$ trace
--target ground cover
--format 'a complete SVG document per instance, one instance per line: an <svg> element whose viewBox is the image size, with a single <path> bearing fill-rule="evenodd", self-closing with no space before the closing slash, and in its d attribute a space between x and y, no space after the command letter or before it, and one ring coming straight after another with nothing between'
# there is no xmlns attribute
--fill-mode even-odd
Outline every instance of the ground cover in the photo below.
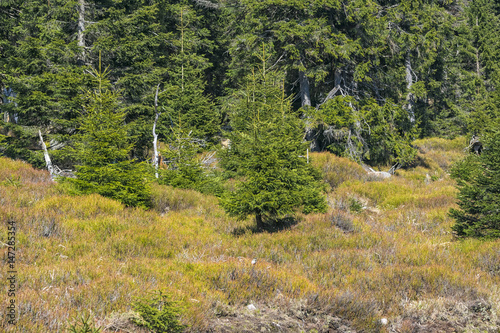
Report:
<svg viewBox="0 0 500 333"><path fill-rule="evenodd" d="M156 290L163 290L184 308L179 320L192 332L453 332L498 332L500 325L500 241L458 240L453 238L448 210L455 205L456 189L448 174L450 164L462 157L465 140L426 139L414 142L420 151L415 165L386 180L375 179L351 161L325 153L311 154L312 161L322 171L329 188L327 213L302 216L261 232L254 230L254 220L239 222L227 216L214 197L164 186L153 186L153 210L126 208L115 201L96 195L73 197L52 181L46 172L32 169L27 163L0 158L0 188L1 292L7 297L0 297L0 330L26 332L65 332L81 313L89 316L91 324L108 332L141 332L132 320L137 317L132 305L138 297L146 297ZM17 325L8 324L7 307L11 298L8 294L8 222L13 222L17 228L15 259Z"/></svg>

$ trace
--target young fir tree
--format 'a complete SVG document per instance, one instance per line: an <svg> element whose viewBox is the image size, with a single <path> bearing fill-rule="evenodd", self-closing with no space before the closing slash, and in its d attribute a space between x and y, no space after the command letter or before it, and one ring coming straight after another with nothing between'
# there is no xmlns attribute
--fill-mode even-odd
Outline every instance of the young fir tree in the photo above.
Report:
<svg viewBox="0 0 500 333"><path fill-rule="evenodd" d="M161 152L161 156L162 164L168 167L164 167L159 170L159 184L168 185L179 188L187 188L194 189L200 192L218 196L224 191L218 175L220 173L211 168L205 169L203 160L199 153L205 141L193 137L191 129L188 131L183 128L180 121L176 127L172 127L170 136L165 140L166 146ZM213 156L213 153L209 154L209 156Z"/></svg>
<svg viewBox="0 0 500 333"><path fill-rule="evenodd" d="M259 229L263 228L264 220L272 221L300 209L305 213L316 211L324 211L326 207L325 199L321 192L318 176L304 157L308 143L303 141L304 125L290 110L290 100L285 98L281 81L275 80L266 70L265 54L261 59L263 65L259 74L251 76L245 90L235 100L231 121L233 131L230 135L231 145L229 149L222 157L222 165L237 172L242 177L234 191L223 196L221 203L226 212L241 219L245 219L249 215L254 215Z"/></svg>
<svg viewBox="0 0 500 333"><path fill-rule="evenodd" d="M204 93L206 83L203 79L204 72L210 65L205 57L197 53L204 42L199 34L203 35L203 31L197 31L193 28L193 24L200 19L192 8L184 2L178 5L174 5L170 8L172 16L175 20L177 29L176 36L173 42L177 50L169 58L172 68L169 81L165 83L163 92L158 95L164 113L160 120L160 131L163 135L167 148L161 152L163 161L169 167L160 171L159 183L182 188L192 188L205 192L208 179L196 154L206 146L206 141L219 131L219 117L211 100Z"/></svg>
<svg viewBox="0 0 500 333"><path fill-rule="evenodd" d="M196 189L200 187L204 181L205 177L202 167L196 155L199 148L198 142L195 138L191 137L191 132L187 132L183 130L180 124L177 128L172 128L171 136L167 141L166 147L162 152L163 163L169 167L160 171L160 176L159 183L181 188L191 188Z"/></svg>
<svg viewBox="0 0 500 333"><path fill-rule="evenodd" d="M219 132L220 118L210 98L204 92L207 84L204 80L204 72L210 65L207 59L199 53L201 48L210 47L202 37L206 31L195 31L194 24L200 19L192 8L183 3L177 6L172 6L172 16L177 17L177 30L176 35L172 42L175 47L175 51L169 58L171 69L169 73L170 78L165 85L165 92L160 95L160 101L173 110L173 115L169 115L178 119L184 129L189 129L192 137L205 140L209 139ZM164 119L170 124L172 119Z"/></svg>
<svg viewBox="0 0 500 333"><path fill-rule="evenodd" d="M458 204L461 209L450 209L450 215L457 221L452 228L456 235L461 238L465 237L496 238L500 237L500 135L500 131L496 130L483 140L485 147L481 155L471 154L463 161L457 164L453 170L452 175L457 181L457 185L459 190L458 199Z"/></svg>
<svg viewBox="0 0 500 333"><path fill-rule="evenodd" d="M118 94L110 89L110 83L106 79L106 70L103 74L100 70L94 72L98 82L97 89L87 92L84 98L86 100L85 111L81 121L80 131L74 149L75 156L80 164L76 166L77 170L77 179L69 179L81 193L97 193L120 201L128 206L148 206L150 198L148 185L144 178L145 173L142 165L127 158L132 147L129 143L126 126L124 126L125 112L118 108Z"/></svg>

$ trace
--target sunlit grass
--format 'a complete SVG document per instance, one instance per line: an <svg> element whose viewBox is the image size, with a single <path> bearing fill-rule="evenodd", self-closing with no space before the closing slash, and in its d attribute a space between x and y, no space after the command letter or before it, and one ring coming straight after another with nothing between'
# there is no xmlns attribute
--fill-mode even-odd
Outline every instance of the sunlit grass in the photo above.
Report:
<svg viewBox="0 0 500 333"><path fill-rule="evenodd" d="M93 195L75 197L67 195L45 172L33 170L27 164L0 158L1 242L6 243L8 219L16 221L18 287L19 321L15 328L7 324L2 314L0 330L34 332L64 332L68 324L80 313L89 313L93 322L113 330L117 321L128 322L135 298L162 289L186 307L180 321L191 326L187 331L205 331L215 327L218 318L233 319L248 313L245 307L249 304L268 307L304 321L328 323L334 315L343 318L351 326L363 331L412 331L417 325L429 325L429 331L442 331L449 327L467 331L485 331L499 327L500 241L455 240L450 230L453 223L447 212L455 203L455 184L448 178L446 169L452 161L461 156L463 147L458 140L429 139L417 141L422 160L429 160L430 165L399 171L397 175L383 181L369 179L363 169L352 162L326 153L312 154L313 163L321 169L331 187L328 197L330 208L326 214L299 215L295 224L276 232L254 232L254 220L236 221L226 216L215 197L159 185L153 188L153 207L150 211L126 208L112 200ZM0 303L1 314L9 299L2 296ZM389 318L389 327L380 324L381 317ZM7 248L2 245L0 251L5 259ZM3 259L2 275L8 270ZM6 281L2 278L2 290L5 294Z"/></svg>

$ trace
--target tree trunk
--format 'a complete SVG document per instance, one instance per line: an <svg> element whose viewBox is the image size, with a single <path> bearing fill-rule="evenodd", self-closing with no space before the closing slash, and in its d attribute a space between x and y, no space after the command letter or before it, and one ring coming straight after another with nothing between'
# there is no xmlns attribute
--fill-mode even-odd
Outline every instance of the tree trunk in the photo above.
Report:
<svg viewBox="0 0 500 333"><path fill-rule="evenodd" d="M310 89L309 82L307 77L303 71L299 71L300 92L301 104L302 107L309 106L311 106Z"/></svg>
<svg viewBox="0 0 500 333"><path fill-rule="evenodd" d="M154 154L152 160L153 167L155 168L155 177L158 178L158 168L159 156L157 146L158 136L156 132L156 127L159 116L162 113L158 113L158 95L160 83L159 85L158 83L156 91L154 104L155 112L155 118L153 126L153 144Z"/></svg>
<svg viewBox="0 0 500 333"><path fill-rule="evenodd" d="M480 66L479 51L479 47L476 47L476 73L478 77L479 79L480 77ZM476 27L478 27L479 26L478 21L478 17L476 17Z"/></svg>
<svg viewBox="0 0 500 333"><path fill-rule="evenodd" d="M322 102L316 106L316 110L317 108L319 110L320 107L329 100L333 98L339 90L341 90L340 86L342 79L341 72L337 67L334 72L334 81L335 85L333 89L330 91Z"/></svg>
<svg viewBox="0 0 500 333"><path fill-rule="evenodd" d="M44 151L44 156L47 167L48 170L52 178L54 175L54 169L52 165L51 160L49 155L40 130L39 131L39 135L42 147Z"/></svg>
<svg viewBox="0 0 500 333"><path fill-rule="evenodd" d="M309 86L309 82L307 77L303 71L299 71L300 94L301 102L301 107L307 107L311 106L310 90ZM304 137L306 141L311 141L310 147L311 151L316 151L319 146L316 141L316 132L313 127L312 121L306 116L305 123L306 126L305 131L305 135Z"/></svg>
<svg viewBox="0 0 500 333"><path fill-rule="evenodd" d="M84 37L85 27L85 0L78 0L78 11L79 15L78 19L77 36L78 46L81 47L81 53L80 57L81 57L80 61L84 63L85 61L85 41Z"/></svg>
<svg viewBox="0 0 500 333"><path fill-rule="evenodd" d="M15 98L16 97L16 93L11 89L13 88L4 88L3 91L0 91L0 95L2 92L5 97L2 103L7 104L12 102L8 98L11 97ZM18 115L19 114L15 113L11 115L9 112L5 111L3 116L4 120L4 122L8 123L9 122L16 123L17 125L19 118L18 120ZM13 104L17 107L17 102Z"/></svg>
<svg viewBox="0 0 500 333"><path fill-rule="evenodd" d="M407 95L407 104L406 108L408 112L408 116L412 124L415 120L414 109L414 96L410 91L411 88L413 84L413 72L411 66L411 64L410 55L408 51L407 53L405 61L406 78L408 94Z"/></svg>
<svg viewBox="0 0 500 333"><path fill-rule="evenodd" d="M257 229L261 230L262 228L263 230L263 222L261 213L256 213L255 218L257 226Z"/></svg>

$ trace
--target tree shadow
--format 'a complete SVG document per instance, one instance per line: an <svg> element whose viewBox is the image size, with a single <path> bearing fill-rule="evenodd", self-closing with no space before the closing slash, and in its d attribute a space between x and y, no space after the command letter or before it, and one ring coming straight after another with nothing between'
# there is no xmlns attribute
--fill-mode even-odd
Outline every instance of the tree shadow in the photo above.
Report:
<svg viewBox="0 0 500 333"><path fill-rule="evenodd" d="M287 216L282 218L274 218L268 219L262 224L264 224L263 228L258 229L256 225L250 225L241 227L237 227L232 230L231 234L238 237L243 235L247 233L257 234L266 232L269 233L274 233L289 229L298 223L300 221L295 217L291 216Z"/></svg>

